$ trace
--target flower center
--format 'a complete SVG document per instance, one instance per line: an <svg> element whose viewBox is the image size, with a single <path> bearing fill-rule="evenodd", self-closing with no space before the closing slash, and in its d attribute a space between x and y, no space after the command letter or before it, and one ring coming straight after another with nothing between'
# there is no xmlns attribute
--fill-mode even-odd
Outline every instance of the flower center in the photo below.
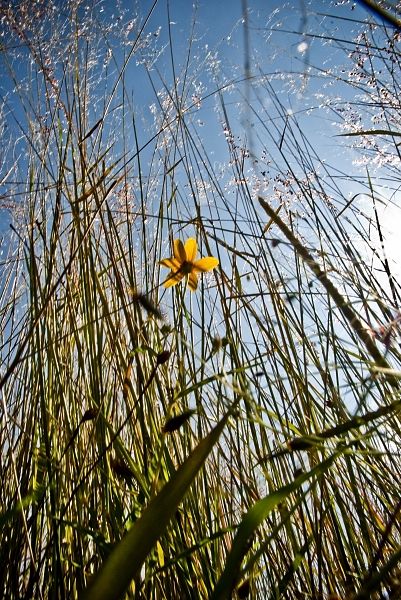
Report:
<svg viewBox="0 0 401 600"><path fill-rule="evenodd" d="M180 269L182 272L183 273L186 275L191 273L193 269L193 267L192 263L188 261L184 261L181 266Z"/></svg>

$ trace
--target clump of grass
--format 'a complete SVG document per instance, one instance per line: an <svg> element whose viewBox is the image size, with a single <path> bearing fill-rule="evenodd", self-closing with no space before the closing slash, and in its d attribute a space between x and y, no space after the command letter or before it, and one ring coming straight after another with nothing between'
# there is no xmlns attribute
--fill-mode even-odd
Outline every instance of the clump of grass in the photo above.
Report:
<svg viewBox="0 0 401 600"><path fill-rule="evenodd" d="M174 53L173 16L166 15L171 78L158 68L163 45L155 19L156 2L147 15L132 16L119 7L119 20L73 1L57 14L52 3L10 5L4 10L2 60L13 87L2 91L2 116L10 122L1 181L13 211L13 227L1 267L1 508L0 587L9 598L177 598L333 598L396 597L399 592L400 526L399 477L399 287L379 249L373 251L384 266L385 279L361 254L361 241L372 222L341 188L337 170L320 158L294 115L289 116L275 76L253 75L248 13L244 17L247 84L233 72L226 80L213 55L196 56L195 20L183 61ZM220 267L203 275L193 294L181 283L165 290L159 260L172 255L173 240L196 238L202 256L216 256ZM144 128L140 110L128 84L132 63L147 75L152 93L154 123ZM212 162L197 115L212 101L220 131L221 164ZM247 138L239 136L238 109L259 126ZM370 174L361 184L373 201L377 196ZM206 87L200 85L200 74L211 76ZM304 81L304 71L289 76Z"/></svg>

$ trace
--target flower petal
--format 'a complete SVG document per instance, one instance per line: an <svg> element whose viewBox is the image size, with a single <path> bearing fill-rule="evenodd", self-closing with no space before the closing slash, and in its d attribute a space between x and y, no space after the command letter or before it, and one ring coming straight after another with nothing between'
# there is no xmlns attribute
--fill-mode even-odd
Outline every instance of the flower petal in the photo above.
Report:
<svg viewBox="0 0 401 600"><path fill-rule="evenodd" d="M197 274L193 271L189 274L188 279L188 285L191 291L195 291L197 288L198 282L198 278Z"/></svg>
<svg viewBox="0 0 401 600"><path fill-rule="evenodd" d="M184 272L178 271L174 272L172 271L167 278L163 283L163 286L166 288L171 287L175 285L181 281L185 274Z"/></svg>
<svg viewBox="0 0 401 600"><path fill-rule="evenodd" d="M174 251L174 258L178 260L181 263L185 262L186 258L186 252L183 244L181 240L177 239L173 241Z"/></svg>
<svg viewBox="0 0 401 600"><path fill-rule="evenodd" d="M214 257L204 257L193 263L193 268L195 271L204 272L209 271L215 268L219 263L218 259Z"/></svg>
<svg viewBox="0 0 401 600"><path fill-rule="evenodd" d="M173 271L178 271L180 268L181 264L177 259L173 258L167 258L160 261L159 260L159 264L166 267L171 269Z"/></svg>
<svg viewBox="0 0 401 600"><path fill-rule="evenodd" d="M194 238L190 238L186 241L185 246L186 260L189 262L193 262L195 259L197 252L197 243L195 239Z"/></svg>

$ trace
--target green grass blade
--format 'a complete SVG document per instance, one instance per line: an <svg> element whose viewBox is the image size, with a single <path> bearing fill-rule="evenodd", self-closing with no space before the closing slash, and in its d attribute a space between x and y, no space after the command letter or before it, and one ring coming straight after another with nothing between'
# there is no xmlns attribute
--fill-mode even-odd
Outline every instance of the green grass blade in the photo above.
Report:
<svg viewBox="0 0 401 600"><path fill-rule="evenodd" d="M339 454L335 454L313 469L296 477L292 483L281 488L255 503L248 511L245 515L240 524L230 552L227 558L225 567L215 587L211 600L223 600L229 598L234 588L239 574L242 561L249 548L249 541L252 537L257 529L279 503L284 501L288 495L294 492L304 483L313 477L321 475L328 470Z"/></svg>
<svg viewBox="0 0 401 600"><path fill-rule="evenodd" d="M86 600L114 600L122 597L127 587L141 567L146 557L162 534L183 498L189 487L202 467L207 457L216 443L226 423L228 416L226 415L212 431L202 440L161 491L152 501L124 538L118 543L89 587L81 597Z"/></svg>

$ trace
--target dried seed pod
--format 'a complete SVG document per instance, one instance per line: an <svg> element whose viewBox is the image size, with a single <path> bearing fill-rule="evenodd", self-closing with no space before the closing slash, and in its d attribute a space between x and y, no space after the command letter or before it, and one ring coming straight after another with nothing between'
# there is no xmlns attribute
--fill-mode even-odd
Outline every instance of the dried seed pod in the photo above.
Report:
<svg viewBox="0 0 401 600"><path fill-rule="evenodd" d="M91 408L87 409L81 419L81 423L91 420L95 419L97 417L98 413L98 409L94 408Z"/></svg>
<svg viewBox="0 0 401 600"><path fill-rule="evenodd" d="M175 431L181 427L187 421L188 421L191 416L197 412L194 410L187 410L179 415L172 417L168 419L163 427L162 431L165 433L170 433Z"/></svg>
<svg viewBox="0 0 401 600"><path fill-rule="evenodd" d="M161 365L165 363L169 359L170 355L170 351L166 350L161 352L157 355L157 365Z"/></svg>

